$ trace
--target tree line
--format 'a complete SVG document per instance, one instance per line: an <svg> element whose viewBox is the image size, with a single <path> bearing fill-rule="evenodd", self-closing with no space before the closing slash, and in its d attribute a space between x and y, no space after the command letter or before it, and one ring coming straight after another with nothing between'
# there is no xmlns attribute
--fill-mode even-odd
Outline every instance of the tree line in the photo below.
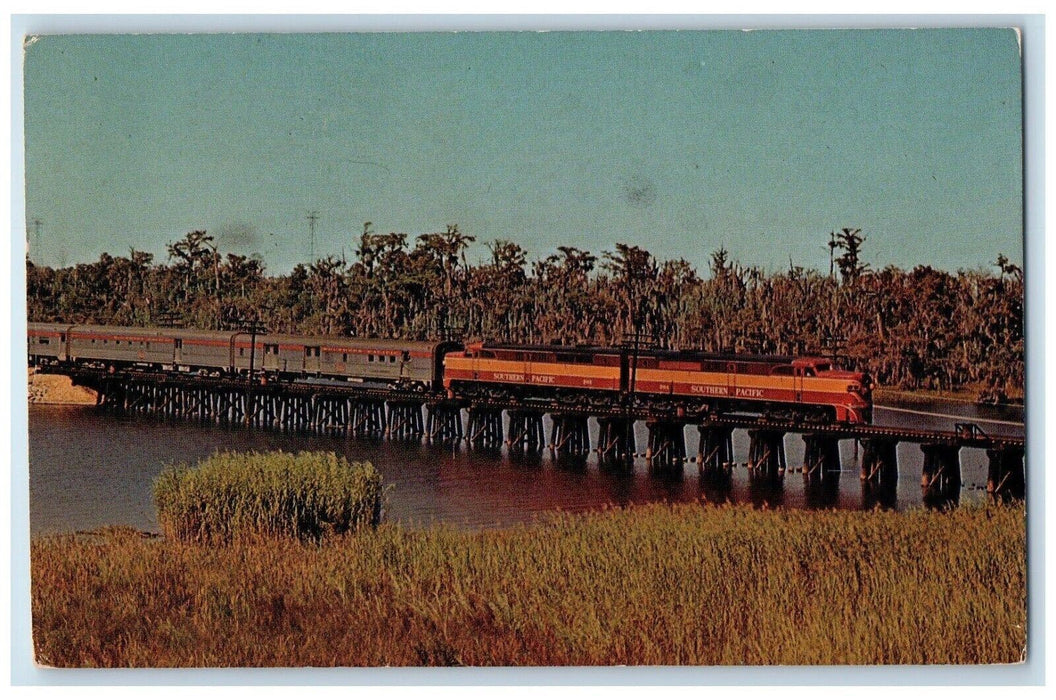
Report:
<svg viewBox="0 0 1056 700"><path fill-rule="evenodd" d="M499 239L487 244L490 259L470 265L465 253L475 238L451 224L443 231L411 237L403 233L377 234L366 224L351 262L331 256L297 266L287 275L268 275L261 258L222 252L207 231L194 231L167 247L168 261L158 263L150 253L131 249L127 256L101 255L98 261L54 269L27 262L28 319L34 321L150 326L171 324L206 329L226 329L257 320L274 332L416 339L477 338L517 343L620 344L633 334L660 347L773 354L819 353L846 357L845 363L870 372L882 386L950 391L970 389L989 401L1022 396L1024 381L1023 271L1000 254L990 268L951 273L922 265L907 271L891 266L872 271L860 258L865 236L856 228L831 233L829 274L791 264L784 272L769 272L731 260L725 248L714 251L704 275L684 260L659 260L642 247L621 243L599 255L567 245L534 262L517 242Z"/></svg>

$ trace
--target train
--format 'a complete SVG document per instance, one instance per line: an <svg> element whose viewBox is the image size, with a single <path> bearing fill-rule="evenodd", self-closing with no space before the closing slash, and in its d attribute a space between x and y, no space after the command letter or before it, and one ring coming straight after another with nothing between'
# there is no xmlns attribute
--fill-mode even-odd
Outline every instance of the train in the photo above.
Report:
<svg viewBox="0 0 1056 700"><path fill-rule="evenodd" d="M608 407L641 403L693 415L741 413L816 423L869 424L872 419L872 381L867 374L841 368L831 359L819 356L752 355L585 345L520 345L475 341L416 341L306 336L230 331L29 323L27 337L29 363L38 366L81 366L106 370L137 369L224 377L258 375L262 381L295 381L309 379L359 383L426 392L444 392L449 398L502 400L523 402L559 400Z"/></svg>
<svg viewBox="0 0 1056 700"><path fill-rule="evenodd" d="M310 377L376 384L422 391L441 390L444 355L463 346L459 343L301 336L240 331L208 331L187 329L30 323L27 328L28 353L30 365L75 365L106 370L141 369L224 377L248 375L252 371L263 377L284 380Z"/></svg>

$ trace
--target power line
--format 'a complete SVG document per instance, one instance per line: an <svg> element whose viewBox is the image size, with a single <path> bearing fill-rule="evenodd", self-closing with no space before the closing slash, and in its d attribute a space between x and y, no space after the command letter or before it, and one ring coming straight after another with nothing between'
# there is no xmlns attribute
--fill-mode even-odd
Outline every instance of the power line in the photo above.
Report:
<svg viewBox="0 0 1056 700"><path fill-rule="evenodd" d="M319 218L318 212L313 210L309 212L307 219L309 223L310 249L310 256L309 263L315 263L315 226L316 222Z"/></svg>
<svg viewBox="0 0 1056 700"><path fill-rule="evenodd" d="M40 261L40 248L43 226L43 222L39 218L35 218L30 222L29 222L33 232L33 240L30 247L32 252L38 257L38 264Z"/></svg>

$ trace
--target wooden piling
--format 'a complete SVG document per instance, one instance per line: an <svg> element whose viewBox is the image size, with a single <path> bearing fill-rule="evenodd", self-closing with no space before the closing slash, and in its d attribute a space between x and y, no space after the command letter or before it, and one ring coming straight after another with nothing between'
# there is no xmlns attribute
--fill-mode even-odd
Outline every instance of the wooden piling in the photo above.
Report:
<svg viewBox="0 0 1056 700"><path fill-rule="evenodd" d="M959 459L960 446L945 444L921 444L924 455L921 483L924 503L929 506L944 507L956 504L959 500L961 484L961 473Z"/></svg>
<svg viewBox="0 0 1056 700"><path fill-rule="evenodd" d="M506 442L508 449L512 452L521 452L525 451L534 452L541 449L545 441L542 418L544 414L540 411L521 409L513 409L508 412L509 418L509 423Z"/></svg>
<svg viewBox="0 0 1056 700"><path fill-rule="evenodd" d="M750 440L748 464L750 478L763 479L774 481L781 479L786 471L786 459L784 447L784 432L771 430L752 429L748 431Z"/></svg>
<svg viewBox="0 0 1056 700"><path fill-rule="evenodd" d="M670 421L647 421L647 425L649 440L646 455L647 462L652 470L658 471L682 473L686 455L684 430L686 423Z"/></svg>
<svg viewBox="0 0 1056 700"><path fill-rule="evenodd" d="M989 461L988 470L987 491L993 499L1003 501L1024 499L1025 493L1024 464L1024 449L1019 447L1002 447L985 450Z"/></svg>
<svg viewBox="0 0 1056 700"><path fill-rule="evenodd" d="M632 418L622 417L598 417L599 431L596 450L598 454L599 464L607 468L632 466L636 450L634 427L634 422Z"/></svg>
<svg viewBox="0 0 1056 700"><path fill-rule="evenodd" d="M471 444L478 447L497 447L501 445L503 440L502 409L486 406L470 406L468 413L467 441Z"/></svg>
<svg viewBox="0 0 1056 700"><path fill-rule="evenodd" d="M838 482L838 476L842 468L838 439L822 434L809 434L803 434L804 446L804 453L803 476L806 481L818 481L828 478L835 478Z"/></svg>
<svg viewBox="0 0 1056 700"><path fill-rule="evenodd" d="M462 419L461 405L454 402L443 401L427 405L428 418L427 425L427 437L429 441L447 445L458 444L464 436Z"/></svg>
<svg viewBox="0 0 1056 700"><path fill-rule="evenodd" d="M587 416L575 414L551 414L552 425L549 449L556 455L568 455L585 456L591 450Z"/></svg>
<svg viewBox="0 0 1056 700"><path fill-rule="evenodd" d="M699 475L704 476L711 474L731 474L734 461L732 438L733 428L728 426L712 426L704 424L697 427L700 437L697 458Z"/></svg>

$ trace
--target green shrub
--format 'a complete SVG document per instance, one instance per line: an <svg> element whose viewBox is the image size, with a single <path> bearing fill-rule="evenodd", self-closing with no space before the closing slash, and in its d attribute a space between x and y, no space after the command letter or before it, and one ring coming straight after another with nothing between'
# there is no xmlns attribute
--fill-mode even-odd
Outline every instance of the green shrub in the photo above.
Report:
<svg viewBox="0 0 1056 700"><path fill-rule="evenodd" d="M382 491L380 475L370 463L351 462L330 452L303 452L295 454L278 451L265 453L219 452L191 467L186 464L173 465L155 480L153 493L159 524L168 537L186 542L207 543L227 542L248 537L291 537L303 540L318 540L327 535L344 533L379 523Z"/></svg>

